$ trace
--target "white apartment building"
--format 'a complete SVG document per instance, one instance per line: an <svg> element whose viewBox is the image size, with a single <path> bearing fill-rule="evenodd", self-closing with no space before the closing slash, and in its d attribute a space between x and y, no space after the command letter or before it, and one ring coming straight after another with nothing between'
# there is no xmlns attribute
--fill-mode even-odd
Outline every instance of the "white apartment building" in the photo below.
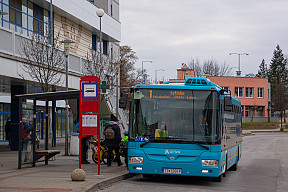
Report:
<svg viewBox="0 0 288 192"><path fill-rule="evenodd" d="M99 50L100 45L99 41L100 31L100 19L95 12L101 7L105 12L104 16L101 18L102 44L102 51L103 57L118 57L121 37L121 24L119 20L119 0L26 0L0 0L0 69L0 142L5 140L5 123L7 118L13 114L13 99L13 95L29 93L36 93L40 91L39 84L23 71L23 61L21 51L21 42L26 39L31 39L33 34L38 34L46 38L50 32L50 19L52 14L54 36L60 32L59 42L66 39L74 41L70 48L69 62L68 85L69 89L74 89L79 90L80 77L84 75L87 71L84 66L87 55ZM63 124L65 115L64 108L64 102L57 102L57 137L64 137ZM115 87L111 86L112 88L104 98L106 110L103 113L104 115L115 111L116 101ZM41 131L41 121L44 109L39 102L37 109L37 121ZM65 90L65 70L63 70L63 82L57 85L57 90ZM69 123L73 126L72 110ZM50 7L52 3L53 10L51 15ZM25 76L24 80L20 75ZM115 86L115 81L111 83ZM120 116L124 114L119 113Z"/></svg>

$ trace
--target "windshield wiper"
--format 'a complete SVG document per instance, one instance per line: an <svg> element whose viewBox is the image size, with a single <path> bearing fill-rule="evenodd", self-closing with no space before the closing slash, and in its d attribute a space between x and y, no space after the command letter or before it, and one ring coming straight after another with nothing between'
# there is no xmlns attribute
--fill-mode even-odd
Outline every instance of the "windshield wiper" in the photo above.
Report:
<svg viewBox="0 0 288 192"><path fill-rule="evenodd" d="M209 147L208 147L196 142L191 142L191 144L195 144L204 148L207 150L209 150Z"/></svg>
<svg viewBox="0 0 288 192"><path fill-rule="evenodd" d="M140 144L141 149L144 145L145 145L152 141L152 142L155 141L162 142L173 141L173 143L176 142L178 142L190 144L195 144L204 148L207 150L209 150L209 147L203 145L197 142L181 140L178 140L182 138L165 138L161 137L159 138L152 139L148 141L147 141L144 143Z"/></svg>
<svg viewBox="0 0 288 192"><path fill-rule="evenodd" d="M147 141L144 143L140 144L141 149L144 145L145 145L149 143L150 141L155 141L157 139L155 139L150 140L149 138L149 141Z"/></svg>

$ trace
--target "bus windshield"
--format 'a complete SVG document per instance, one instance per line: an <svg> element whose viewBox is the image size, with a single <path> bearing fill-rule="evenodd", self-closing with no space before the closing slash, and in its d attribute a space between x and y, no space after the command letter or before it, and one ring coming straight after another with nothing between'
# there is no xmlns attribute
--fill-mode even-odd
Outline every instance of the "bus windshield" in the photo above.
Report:
<svg viewBox="0 0 288 192"><path fill-rule="evenodd" d="M130 132L130 139L136 141L140 138L145 138L145 141L154 142L192 143L213 144L220 143L221 136L220 123L220 110L219 93L215 91L189 90L177 90L155 89L135 89L134 94L131 111Z"/></svg>

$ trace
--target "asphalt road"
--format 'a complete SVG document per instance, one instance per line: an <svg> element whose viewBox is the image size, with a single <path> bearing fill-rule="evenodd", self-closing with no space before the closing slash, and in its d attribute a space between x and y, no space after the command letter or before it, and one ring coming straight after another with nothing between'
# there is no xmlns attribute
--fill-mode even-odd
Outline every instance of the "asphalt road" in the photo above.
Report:
<svg viewBox="0 0 288 192"><path fill-rule="evenodd" d="M236 172L232 171L227 172L226 177L223 178L221 183L215 182L208 178L171 176L156 176L148 179L141 176L143 175L138 175L132 178L114 184L102 190L104 192L111 192L109 191L118 192L130 192L154 191L158 192L177 191L227 191L248 192L252 191L259 192L288 192L288 133L256 133L258 134L243 137L243 152Z"/></svg>

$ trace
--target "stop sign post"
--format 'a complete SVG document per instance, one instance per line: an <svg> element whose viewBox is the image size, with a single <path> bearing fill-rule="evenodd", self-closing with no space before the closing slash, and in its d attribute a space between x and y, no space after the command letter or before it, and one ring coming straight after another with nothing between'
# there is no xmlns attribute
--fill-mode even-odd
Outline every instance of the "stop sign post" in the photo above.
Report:
<svg viewBox="0 0 288 192"><path fill-rule="evenodd" d="M100 175L100 120L100 78L95 76L85 76L80 79L80 111L79 109L80 114L79 119L80 117L79 126L79 167L81 170L81 139L82 137L86 137L90 135L97 135L98 137L98 175Z"/></svg>

